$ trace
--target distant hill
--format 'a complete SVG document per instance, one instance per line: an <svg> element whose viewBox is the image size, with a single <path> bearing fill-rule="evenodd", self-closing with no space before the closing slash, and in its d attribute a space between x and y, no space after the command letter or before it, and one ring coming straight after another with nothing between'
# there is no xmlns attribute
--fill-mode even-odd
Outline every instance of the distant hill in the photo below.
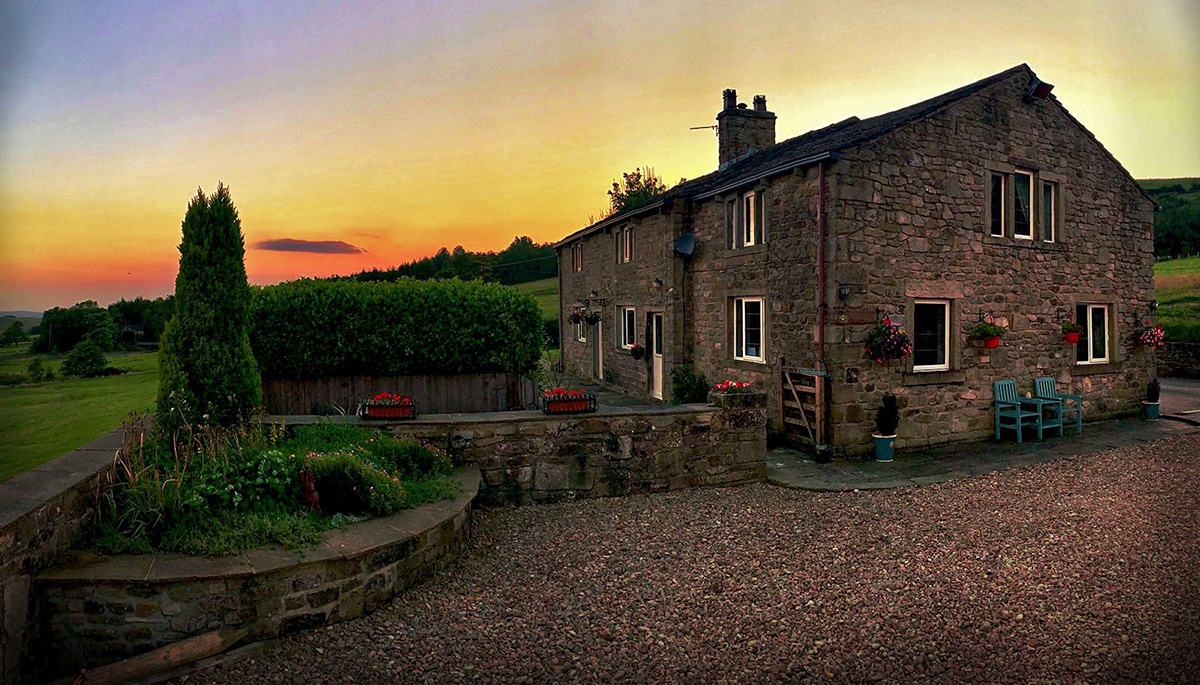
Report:
<svg viewBox="0 0 1200 685"><path fill-rule="evenodd" d="M1149 179L1137 181L1158 207L1155 212L1155 254L1158 259L1200 254L1200 178L1176 178L1172 179Z"/></svg>
<svg viewBox="0 0 1200 685"><path fill-rule="evenodd" d="M11 317L21 319L37 319L39 322L42 316L42 312L37 312L25 310L15 310L11 311L0 311L0 317L7 318Z"/></svg>

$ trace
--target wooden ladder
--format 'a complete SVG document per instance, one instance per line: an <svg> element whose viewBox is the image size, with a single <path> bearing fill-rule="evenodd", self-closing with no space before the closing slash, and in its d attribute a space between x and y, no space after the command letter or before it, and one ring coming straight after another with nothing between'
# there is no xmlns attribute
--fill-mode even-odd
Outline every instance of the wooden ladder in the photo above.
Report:
<svg viewBox="0 0 1200 685"><path fill-rule="evenodd" d="M826 372L810 369L781 367L782 388L781 403L782 430L788 439L815 447L827 444L825 432L825 412Z"/></svg>

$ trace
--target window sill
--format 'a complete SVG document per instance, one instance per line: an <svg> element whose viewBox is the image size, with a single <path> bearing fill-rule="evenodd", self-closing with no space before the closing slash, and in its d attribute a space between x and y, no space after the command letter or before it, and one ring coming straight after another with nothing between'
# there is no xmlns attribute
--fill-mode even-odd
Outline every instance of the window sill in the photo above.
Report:
<svg viewBox="0 0 1200 685"><path fill-rule="evenodd" d="M727 256L750 255L758 254L766 252L768 247L767 243L763 243L748 247L737 247L724 249L720 256Z"/></svg>
<svg viewBox="0 0 1200 685"><path fill-rule="evenodd" d="M741 359L735 359L731 358L728 363L734 368L755 372L763 372L767 367L767 361L752 361Z"/></svg>
<svg viewBox="0 0 1200 685"><path fill-rule="evenodd" d="M1030 250L1039 250L1053 252L1066 252L1067 248L1061 242L1047 242L1039 240L1033 240L1020 238L991 236L993 235L987 233L984 237L984 244L994 245L1002 247Z"/></svg>
<svg viewBox="0 0 1200 685"><path fill-rule="evenodd" d="M902 382L903 386L916 386L946 384L961 384L965 382L965 371L959 370L948 370L946 371L938 371L920 372L908 371L904 372Z"/></svg>
<svg viewBox="0 0 1200 685"><path fill-rule="evenodd" d="M1106 363L1084 364L1075 363L1071 370L1072 376L1114 375L1122 371L1112 363L1108 362Z"/></svg>

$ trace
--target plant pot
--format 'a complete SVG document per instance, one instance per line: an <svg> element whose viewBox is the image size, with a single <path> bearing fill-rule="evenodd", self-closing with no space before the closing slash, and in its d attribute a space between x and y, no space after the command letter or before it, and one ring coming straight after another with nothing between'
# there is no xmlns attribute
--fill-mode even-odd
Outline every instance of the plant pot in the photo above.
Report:
<svg viewBox="0 0 1200 685"><path fill-rule="evenodd" d="M542 403L542 409L545 414L566 414L592 412L596 411L597 406L595 396L591 394L587 394L581 398L550 399L543 398Z"/></svg>
<svg viewBox="0 0 1200 685"><path fill-rule="evenodd" d="M366 405L365 410L365 418L374 419L393 419L409 420L415 418L417 413L415 404L407 405Z"/></svg>
<svg viewBox="0 0 1200 685"><path fill-rule="evenodd" d="M1071 333L1065 333L1064 337L1067 343L1072 344L1076 344L1080 341L1081 333L1077 332L1073 332Z"/></svg>
<svg viewBox="0 0 1200 685"><path fill-rule="evenodd" d="M637 360L641 360L645 355L645 349L643 348L636 347L630 349L630 354L633 359Z"/></svg>
<svg viewBox="0 0 1200 685"><path fill-rule="evenodd" d="M1142 401L1142 405L1144 409L1144 413L1146 421L1157 421L1159 417L1159 402L1154 402Z"/></svg>
<svg viewBox="0 0 1200 685"><path fill-rule="evenodd" d="M896 435L882 436L873 434L872 437L874 442L876 458L876 462L892 462L894 454L894 446Z"/></svg>
<svg viewBox="0 0 1200 685"><path fill-rule="evenodd" d="M998 347L1000 342L1000 336L993 336L985 338L984 343L986 349L994 349Z"/></svg>

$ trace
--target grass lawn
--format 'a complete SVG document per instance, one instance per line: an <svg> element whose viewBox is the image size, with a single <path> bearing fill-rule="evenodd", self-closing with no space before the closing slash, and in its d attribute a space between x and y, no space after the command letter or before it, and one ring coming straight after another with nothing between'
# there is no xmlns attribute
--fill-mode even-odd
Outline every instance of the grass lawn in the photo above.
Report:
<svg viewBox="0 0 1200 685"><path fill-rule="evenodd" d="M157 353L107 354L110 366L130 370L126 374L89 379L55 377L53 381L32 385L0 387L0 444L4 448L0 455L0 481L60 456L119 426L122 418L131 412L149 410L155 402L158 385ZM0 369L13 373L23 372L33 357L7 350L0 358ZM58 374L61 359L46 358L47 366Z"/></svg>
<svg viewBox="0 0 1200 685"><path fill-rule="evenodd" d="M558 277L553 277L546 279L519 284L512 287L529 292L535 299L545 317L557 320L558 316Z"/></svg>
<svg viewBox="0 0 1200 685"><path fill-rule="evenodd" d="M1200 256L1156 263L1155 268L1155 289L1158 306L1156 313L1156 321L1163 326L1168 341L1183 342L1200 342Z"/></svg>

